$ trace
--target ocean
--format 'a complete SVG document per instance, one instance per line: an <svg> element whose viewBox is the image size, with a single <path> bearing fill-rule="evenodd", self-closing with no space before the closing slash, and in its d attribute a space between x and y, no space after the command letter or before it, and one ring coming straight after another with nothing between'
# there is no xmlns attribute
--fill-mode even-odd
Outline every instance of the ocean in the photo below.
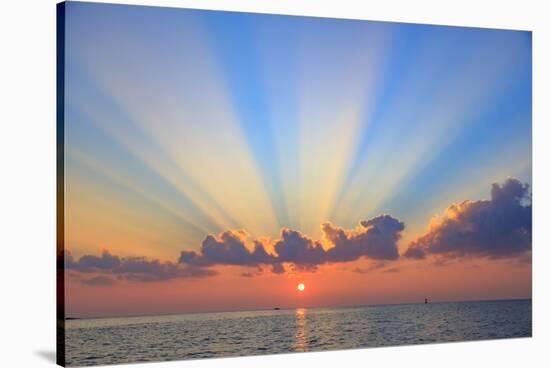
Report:
<svg viewBox="0 0 550 368"><path fill-rule="evenodd" d="M311 308L154 316L140 317L66 320L66 363L70 366L88 366L93 365L224 357L362 348L523 337L530 337L532 333L532 304L530 300L519 300L459 302L447 302L423 304L380 305L337 308Z"/></svg>

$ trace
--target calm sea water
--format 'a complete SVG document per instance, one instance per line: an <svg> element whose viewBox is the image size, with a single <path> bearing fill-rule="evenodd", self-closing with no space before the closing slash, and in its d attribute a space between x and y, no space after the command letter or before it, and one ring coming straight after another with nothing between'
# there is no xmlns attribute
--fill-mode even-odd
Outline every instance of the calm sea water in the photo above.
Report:
<svg viewBox="0 0 550 368"><path fill-rule="evenodd" d="M279 310L138 317L72 320L66 321L66 339L67 365L78 366L168 360L174 360L312 351L317 351L372 347L522 337L530 337L532 329L531 310L531 300L512 300L506 301L460 302L421 304Z"/></svg>

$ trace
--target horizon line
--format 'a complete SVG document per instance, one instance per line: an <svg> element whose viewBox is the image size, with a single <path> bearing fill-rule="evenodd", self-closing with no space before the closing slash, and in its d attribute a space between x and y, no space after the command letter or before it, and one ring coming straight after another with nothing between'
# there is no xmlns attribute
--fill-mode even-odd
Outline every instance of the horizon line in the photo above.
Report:
<svg viewBox="0 0 550 368"><path fill-rule="evenodd" d="M321 306L299 307L281 307L275 306L271 308L247 309L243 309L224 311L210 311L202 312L198 311L194 312L170 313L150 314L115 315L109 316L75 317L71 316L69 317L65 316L63 321L72 320L111 319L120 318L132 318L149 317L172 316L202 314L237 313L248 312L270 311L277 310L283 311L286 310L336 308L347 309L360 307L379 306L395 306L402 305L425 304L423 300L416 302L394 303L351 304L347 305L329 305ZM516 301L523 301L532 300L532 296L528 298L524 297L489 299L477 299L455 300L442 300L432 301L428 298L428 304L455 303L480 302L493 302Z"/></svg>

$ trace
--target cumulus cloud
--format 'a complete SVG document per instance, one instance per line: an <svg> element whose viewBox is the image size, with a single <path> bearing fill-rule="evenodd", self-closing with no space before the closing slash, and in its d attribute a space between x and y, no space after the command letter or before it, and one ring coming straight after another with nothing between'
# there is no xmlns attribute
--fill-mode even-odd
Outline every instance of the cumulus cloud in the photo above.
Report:
<svg viewBox="0 0 550 368"><path fill-rule="evenodd" d="M404 255L409 258L422 259L429 255L434 255L445 258L470 257L478 257L494 259L518 257L523 256L531 251L532 231L532 210L528 184L524 184L515 179L509 179L501 185L497 184L492 184L490 200L468 201L451 205L440 218L434 218L427 232L411 243Z"/></svg>
<svg viewBox="0 0 550 368"><path fill-rule="evenodd" d="M269 264L274 261L274 257L267 253L262 243L256 239L254 242L254 247L252 251L247 248L246 243L248 235L244 230L230 230L222 233L218 236L208 235L202 243L200 251L182 251L180 257L179 262L183 264L205 267L205 266L224 265L257 266L261 264Z"/></svg>
<svg viewBox="0 0 550 368"><path fill-rule="evenodd" d="M281 231L281 238L275 243L274 248L277 254L277 262L284 262L293 263L298 269L311 270L315 270L318 265L326 262L326 253L320 242L312 240L298 231L291 230L287 228L283 228Z"/></svg>
<svg viewBox="0 0 550 368"><path fill-rule="evenodd" d="M65 268L81 272L92 272L97 271L114 269L120 265L120 257L111 255L109 251L104 250L101 255L102 256L88 255L82 256L78 261L74 261L72 256L69 252L66 256L65 261Z"/></svg>
<svg viewBox="0 0 550 368"><path fill-rule="evenodd" d="M216 275L215 271L198 267L188 266L184 266L178 263L170 262L164 262L154 259L149 259L145 257L120 257L112 254L105 249L100 256L92 255L84 255L76 261L70 252L60 255L64 260L64 269L83 274L91 273L99 275L89 278L78 278L82 283L90 285L108 285L114 283L114 278L135 281L160 281L177 278L194 277L202 277Z"/></svg>
<svg viewBox="0 0 550 368"><path fill-rule="evenodd" d="M347 230L339 228L329 223L323 223L322 230L325 238L334 246L327 251L327 260L330 262L344 262L357 260L363 256L375 260L396 260L399 256L397 242L401 237L401 233L405 227L403 223L388 215L382 215L367 221L361 221L359 226L353 230Z"/></svg>
<svg viewBox="0 0 550 368"><path fill-rule="evenodd" d="M370 220L362 221L356 229L347 230L328 223L322 224L321 229L329 248L325 249L320 241L310 238L301 232L287 228L281 229L280 238L273 241L273 254L267 252L264 244L257 240L253 240L253 250L249 249L246 244L248 234L243 230L223 232L217 236L208 235L202 243L199 251L182 251L179 260L182 264L204 267L219 265L255 266L270 265L273 273L279 274L285 272L284 263L291 264L294 269L313 271L321 264L354 261L362 257L378 261L387 260L394 260L399 257L397 243L404 228L403 223L388 215L382 215Z"/></svg>

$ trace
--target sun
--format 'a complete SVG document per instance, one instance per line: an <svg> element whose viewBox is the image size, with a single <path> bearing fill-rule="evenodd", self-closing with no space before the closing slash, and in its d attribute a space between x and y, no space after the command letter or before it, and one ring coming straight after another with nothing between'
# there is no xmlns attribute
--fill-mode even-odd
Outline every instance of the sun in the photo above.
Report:
<svg viewBox="0 0 550 368"><path fill-rule="evenodd" d="M305 288L305 285L303 283L299 283L297 286L298 291L303 292Z"/></svg>

